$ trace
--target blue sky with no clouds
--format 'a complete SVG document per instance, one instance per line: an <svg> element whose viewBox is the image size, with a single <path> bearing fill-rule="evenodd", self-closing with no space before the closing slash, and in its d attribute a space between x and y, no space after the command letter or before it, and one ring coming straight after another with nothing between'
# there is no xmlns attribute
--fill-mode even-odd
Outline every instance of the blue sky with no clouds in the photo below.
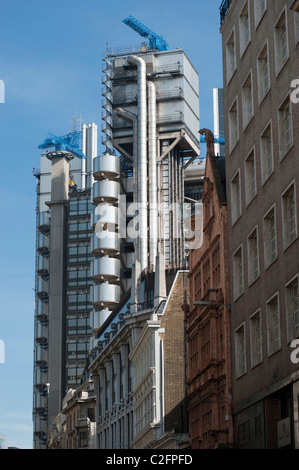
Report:
<svg viewBox="0 0 299 470"><path fill-rule="evenodd" d="M138 45L144 40L121 21L131 14L166 40L172 49L179 47L183 49L199 73L201 127L213 128L212 99L212 88L222 86L221 38L219 31L219 12L220 0L205 1L201 0L153 0L146 2L139 0L115 1L89 0L0 0L0 78L5 84L5 103L0 103L0 162L1 166L0 205L0 338L5 344L5 363L0 363L0 434L7 435L9 447L32 448L32 396L35 234L35 179L31 170L40 165L40 153L37 147L50 131L60 136L72 130L74 112L86 123L95 122L101 129L101 93L102 57L106 49L106 41L112 47ZM99 153L101 149L101 136L99 132Z"/></svg>

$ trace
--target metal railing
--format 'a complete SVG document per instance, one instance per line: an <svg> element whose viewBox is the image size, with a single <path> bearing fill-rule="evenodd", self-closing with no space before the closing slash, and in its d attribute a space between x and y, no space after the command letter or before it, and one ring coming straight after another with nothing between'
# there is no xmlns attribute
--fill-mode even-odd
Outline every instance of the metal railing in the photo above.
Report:
<svg viewBox="0 0 299 470"><path fill-rule="evenodd" d="M230 4L232 0L223 0L220 6L220 24L222 25L226 16L228 10L230 6Z"/></svg>

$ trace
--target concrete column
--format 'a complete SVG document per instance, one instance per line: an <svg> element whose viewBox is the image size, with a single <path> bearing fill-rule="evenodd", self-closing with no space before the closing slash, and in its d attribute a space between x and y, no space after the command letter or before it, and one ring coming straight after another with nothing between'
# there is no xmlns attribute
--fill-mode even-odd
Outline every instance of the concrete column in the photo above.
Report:
<svg viewBox="0 0 299 470"><path fill-rule="evenodd" d="M47 157L52 160L51 179L51 200L48 204L51 209L50 240L49 289L49 331L48 364L49 397L48 402L48 422L50 427L61 408L62 404L62 399L65 394L65 380L66 348L65 327L66 263L67 223L67 207L69 187L69 162L74 156L67 152L48 153Z"/></svg>
<svg viewBox="0 0 299 470"><path fill-rule="evenodd" d="M113 365L112 361L107 361L106 363L105 361L106 373L106 377L107 381L106 386L108 403L108 407L109 413L111 413L113 404L112 401L112 397L113 377Z"/></svg>

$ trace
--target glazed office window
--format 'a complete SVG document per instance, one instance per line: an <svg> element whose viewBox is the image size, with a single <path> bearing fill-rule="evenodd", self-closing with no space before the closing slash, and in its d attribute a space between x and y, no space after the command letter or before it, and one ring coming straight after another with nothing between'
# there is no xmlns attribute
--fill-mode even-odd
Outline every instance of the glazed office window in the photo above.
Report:
<svg viewBox="0 0 299 470"><path fill-rule="evenodd" d="M290 341L295 338L299 338L299 296L298 279L298 275L286 285L286 305L287 327L287 340Z"/></svg>
<svg viewBox="0 0 299 470"><path fill-rule="evenodd" d="M264 217L263 220L264 247L264 252L265 268L268 268L277 258L277 242L276 219L276 210L274 205L267 213Z"/></svg>
<svg viewBox="0 0 299 470"><path fill-rule="evenodd" d="M243 257L243 251L242 246L240 246L233 255L233 281L234 299L236 300L244 291L244 278Z"/></svg>
<svg viewBox="0 0 299 470"><path fill-rule="evenodd" d="M279 298L277 293L267 302L266 307L267 330L268 348L268 354L269 356L273 354L278 351L281 347L281 336L280 323L280 319Z"/></svg>
<svg viewBox="0 0 299 470"><path fill-rule="evenodd" d="M257 64L258 91L258 98L260 104L270 89L270 67L269 63L268 42L263 47L258 57Z"/></svg>
<svg viewBox="0 0 299 470"><path fill-rule="evenodd" d="M239 17L239 23L240 45L240 52L241 58L244 53L251 39L250 22L249 6L249 2L247 1L244 6L242 11Z"/></svg>
<svg viewBox="0 0 299 470"><path fill-rule="evenodd" d="M231 208L232 224L233 224L238 220L241 215L241 187L240 172L238 169L238 171L233 178L231 182Z"/></svg>
<svg viewBox="0 0 299 470"><path fill-rule="evenodd" d="M279 135L279 150L280 160L282 160L291 148L293 144L293 134L292 113L290 97L289 95L283 102L279 108L278 111Z"/></svg>
<svg viewBox="0 0 299 470"><path fill-rule="evenodd" d="M253 96L252 79L252 72L250 72L242 86L242 104L243 124L243 128L245 129L251 120L254 114Z"/></svg>
<svg viewBox="0 0 299 470"><path fill-rule="evenodd" d="M261 318L261 314L260 310L256 311L250 318L250 339L251 361L251 367L255 367L258 364L262 362L262 335Z"/></svg>
<svg viewBox="0 0 299 470"><path fill-rule="evenodd" d="M244 163L245 167L245 189L246 205L250 205L249 204L256 195L257 194L256 173L256 161L255 150L253 149L246 158Z"/></svg>
<svg viewBox="0 0 299 470"><path fill-rule="evenodd" d="M239 140L239 122L238 103L238 99L236 98L229 111L228 121L229 125L229 143L230 151L231 153L234 148Z"/></svg>
<svg viewBox="0 0 299 470"><path fill-rule="evenodd" d="M254 9L255 27L257 28L263 16L267 9L267 0L254 0Z"/></svg>
<svg viewBox="0 0 299 470"><path fill-rule="evenodd" d="M258 232L257 228L255 228L248 237L247 240L248 267L248 279L249 285L253 283L259 276L260 272L259 265L259 251L258 236Z"/></svg>
<svg viewBox="0 0 299 470"><path fill-rule="evenodd" d="M227 82L228 84L233 75L236 69L236 45L235 30L234 28L226 44L226 74Z"/></svg>
<svg viewBox="0 0 299 470"><path fill-rule="evenodd" d="M297 44L299 40L299 12L294 12L294 27L295 39L295 43Z"/></svg>
<svg viewBox="0 0 299 470"><path fill-rule="evenodd" d="M269 123L266 128L263 132L260 139L261 166L262 178L262 184L264 184L268 179L274 171L273 147L272 136L272 123Z"/></svg>
<svg viewBox="0 0 299 470"><path fill-rule="evenodd" d="M296 194L295 183L293 182L282 195L282 213L283 235L283 245L285 250L297 237L297 213Z"/></svg>
<svg viewBox="0 0 299 470"><path fill-rule="evenodd" d="M237 378L240 377L245 374L247 370L246 359L246 350L245 329L245 323L243 323L235 332L235 343L236 365L236 372Z"/></svg>
<svg viewBox="0 0 299 470"><path fill-rule="evenodd" d="M286 10L285 8L276 24L274 30L275 54L275 58L276 72L277 76L285 64L289 56L288 32L287 26L286 15Z"/></svg>

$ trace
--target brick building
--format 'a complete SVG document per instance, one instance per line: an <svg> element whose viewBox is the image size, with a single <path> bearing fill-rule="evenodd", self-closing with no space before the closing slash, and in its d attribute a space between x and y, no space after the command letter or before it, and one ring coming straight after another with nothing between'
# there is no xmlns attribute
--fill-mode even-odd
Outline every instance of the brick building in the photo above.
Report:
<svg viewBox="0 0 299 470"><path fill-rule="evenodd" d="M299 179L298 155L299 143L299 107L296 90L292 85L298 79L299 63L299 4L290 0L249 0L245 1L225 0L221 4L225 133L226 137L226 173L228 208L228 241L231 295L232 379L235 442L238 448L299 448L298 410L299 380L298 364L292 361L292 341L298 337L299 313L298 281L299 277L299 241L298 237Z"/></svg>
<svg viewBox="0 0 299 470"><path fill-rule="evenodd" d="M188 349L188 393L189 431L191 448L200 449L231 447L233 442L232 429L231 396L230 318L227 237L227 213L225 179L225 159L221 157L215 157L214 152L213 138L211 133L205 132L208 145L204 183L203 202L203 241L201 247L190 251L190 308L186 312L186 317Z"/></svg>

